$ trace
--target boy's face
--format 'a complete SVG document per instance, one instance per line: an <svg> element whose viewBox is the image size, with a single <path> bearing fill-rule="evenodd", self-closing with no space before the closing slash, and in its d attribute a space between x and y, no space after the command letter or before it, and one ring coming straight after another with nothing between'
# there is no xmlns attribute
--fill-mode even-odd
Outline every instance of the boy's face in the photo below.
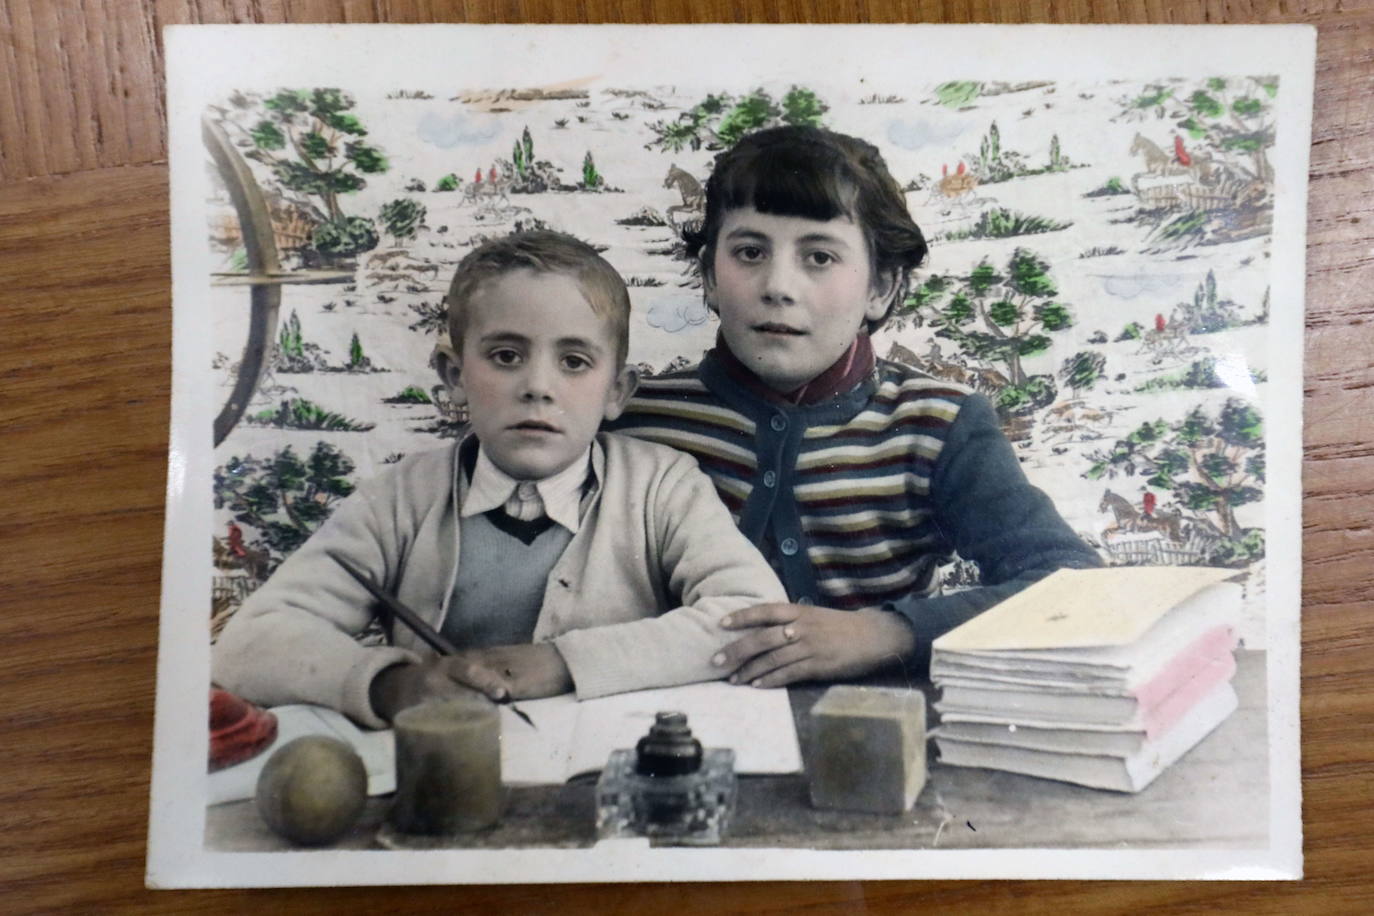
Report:
<svg viewBox="0 0 1374 916"><path fill-rule="evenodd" d="M619 416L635 387L634 371L617 365L616 350L607 321L595 314L572 276L521 269L484 281L469 299L459 363L445 370L455 402L469 404L472 426L490 460L505 473L517 479L543 479L559 472L582 456L604 420Z"/></svg>
<svg viewBox="0 0 1374 916"><path fill-rule="evenodd" d="M722 333L732 352L772 388L786 393L812 380L840 358L867 320L878 320L886 312L888 293L875 291L867 243L859 226L845 216L825 221L763 213L748 207L729 210L723 219L705 285L707 302L720 316Z"/></svg>

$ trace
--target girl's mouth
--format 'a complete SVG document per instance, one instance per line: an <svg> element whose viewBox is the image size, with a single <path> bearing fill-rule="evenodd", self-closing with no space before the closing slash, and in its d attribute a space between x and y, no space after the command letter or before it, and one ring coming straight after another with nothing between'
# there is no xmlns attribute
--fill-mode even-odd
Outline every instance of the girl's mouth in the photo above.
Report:
<svg viewBox="0 0 1374 916"><path fill-rule="evenodd" d="M795 336L805 335L805 331L787 325L768 322L753 326L753 330L762 333Z"/></svg>

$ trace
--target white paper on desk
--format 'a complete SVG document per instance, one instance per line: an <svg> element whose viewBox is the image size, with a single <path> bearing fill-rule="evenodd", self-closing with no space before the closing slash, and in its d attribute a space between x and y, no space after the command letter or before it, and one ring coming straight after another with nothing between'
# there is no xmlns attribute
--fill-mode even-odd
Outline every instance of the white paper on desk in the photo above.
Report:
<svg viewBox="0 0 1374 916"><path fill-rule="evenodd" d="M735 750L735 772L751 774L800 772L803 763L787 692L710 682L678 687L630 692L580 702L570 695L517 704L536 723L534 729L506 708L502 710L502 757L503 781L509 784L542 784L563 782L576 775L601 769L613 750L633 747L648 731L658 711L679 711L686 714L693 734L705 748L722 747Z"/></svg>
<svg viewBox="0 0 1374 916"><path fill-rule="evenodd" d="M274 707L270 711L277 717L278 731L273 743L263 752L248 760L209 775L209 805L254 798L258 778L267 761L278 749L296 738L313 735L335 738L348 744L358 752L364 763L368 777L368 795L386 794L395 791L394 737L391 731L363 731L340 713L329 708L304 704Z"/></svg>

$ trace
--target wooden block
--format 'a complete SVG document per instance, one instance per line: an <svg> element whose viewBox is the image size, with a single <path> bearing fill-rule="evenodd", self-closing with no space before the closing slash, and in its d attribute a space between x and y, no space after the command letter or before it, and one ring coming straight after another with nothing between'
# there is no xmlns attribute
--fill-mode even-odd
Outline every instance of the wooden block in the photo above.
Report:
<svg viewBox="0 0 1374 916"><path fill-rule="evenodd" d="M890 688L837 686L829 688L811 711L811 751L808 772L811 800L814 807L893 814L908 811L926 782L925 698L919 691Z"/></svg>

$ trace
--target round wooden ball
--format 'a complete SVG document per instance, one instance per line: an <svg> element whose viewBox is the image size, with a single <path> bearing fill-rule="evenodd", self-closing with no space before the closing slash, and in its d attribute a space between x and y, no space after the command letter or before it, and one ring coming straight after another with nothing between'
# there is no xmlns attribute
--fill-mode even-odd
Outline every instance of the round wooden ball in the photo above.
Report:
<svg viewBox="0 0 1374 916"><path fill-rule="evenodd" d="M259 775L255 798L257 810L272 830L293 843L301 845L319 845L332 842L347 832L357 821L367 800L367 773L361 757L348 744L336 739L320 736L305 736L291 741L273 753Z"/></svg>

